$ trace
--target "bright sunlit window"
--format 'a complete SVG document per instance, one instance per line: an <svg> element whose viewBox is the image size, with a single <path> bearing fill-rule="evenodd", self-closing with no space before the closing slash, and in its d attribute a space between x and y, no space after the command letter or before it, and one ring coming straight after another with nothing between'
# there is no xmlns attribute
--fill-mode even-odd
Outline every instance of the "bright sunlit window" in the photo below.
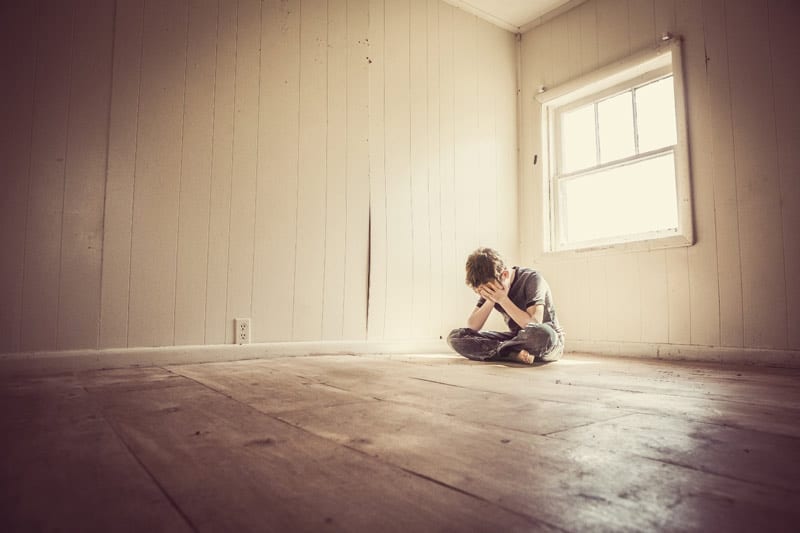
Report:
<svg viewBox="0 0 800 533"><path fill-rule="evenodd" d="M679 41L673 40L656 49L644 52L554 89L542 92L538 98L542 105L542 137L545 150L543 159L549 210L546 239L550 252L593 248L628 247L685 246L693 243L684 103Z"/></svg>

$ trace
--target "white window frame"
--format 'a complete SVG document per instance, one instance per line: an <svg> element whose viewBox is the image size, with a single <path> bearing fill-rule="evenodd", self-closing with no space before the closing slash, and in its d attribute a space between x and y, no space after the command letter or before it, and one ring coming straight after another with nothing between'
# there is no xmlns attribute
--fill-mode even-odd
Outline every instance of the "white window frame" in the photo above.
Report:
<svg viewBox="0 0 800 533"><path fill-rule="evenodd" d="M600 250L644 250L694 245L694 231L692 217L691 186L686 115L685 90L680 39L673 37L656 48L645 50L552 89L540 91L536 98L541 105L541 127L543 175L546 213L544 235L544 254L570 254ZM559 181L567 178L559 175L561 153L559 123L560 113L640 86L671 74L673 76L676 119L676 143L674 147L678 217L678 229L600 239L589 242L560 244L559 236ZM671 146L602 165L592 171L622 165L674 151Z"/></svg>

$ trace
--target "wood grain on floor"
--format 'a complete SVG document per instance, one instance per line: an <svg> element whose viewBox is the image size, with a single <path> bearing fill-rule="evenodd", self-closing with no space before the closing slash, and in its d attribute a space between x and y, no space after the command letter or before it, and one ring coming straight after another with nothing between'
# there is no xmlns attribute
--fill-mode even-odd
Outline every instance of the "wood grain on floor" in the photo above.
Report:
<svg viewBox="0 0 800 533"><path fill-rule="evenodd" d="M800 374L797 370L575 356L555 364L530 366L470 362L452 356L318 356L111 370L6 381L0 394L3 468L0 523L2 530L161 531L457 531L596 530L791 531L800 519L800 469L795 458L800 445Z"/></svg>

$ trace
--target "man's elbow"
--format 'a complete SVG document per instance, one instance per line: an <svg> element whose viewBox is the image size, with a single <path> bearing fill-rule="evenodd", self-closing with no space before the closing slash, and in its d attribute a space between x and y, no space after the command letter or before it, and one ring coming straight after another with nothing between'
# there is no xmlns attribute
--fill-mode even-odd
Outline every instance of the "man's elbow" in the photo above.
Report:
<svg viewBox="0 0 800 533"><path fill-rule="evenodd" d="M543 322L542 318L535 315L531 316L529 314L529 319L526 325L529 324L539 324L543 323Z"/></svg>

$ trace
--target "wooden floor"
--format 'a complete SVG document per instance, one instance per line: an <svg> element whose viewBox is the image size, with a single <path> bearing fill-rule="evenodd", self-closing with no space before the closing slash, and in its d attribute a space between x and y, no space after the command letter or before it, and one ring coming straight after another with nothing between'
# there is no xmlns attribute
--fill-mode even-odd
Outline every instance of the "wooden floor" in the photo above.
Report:
<svg viewBox="0 0 800 533"><path fill-rule="evenodd" d="M68 375L6 379L0 383L2 484L0 488L0 530L5 531L542 531L791 531L800 523L800 371L577 356L553 364L531 367L473 362L449 356L315 356L88 372Z"/></svg>

